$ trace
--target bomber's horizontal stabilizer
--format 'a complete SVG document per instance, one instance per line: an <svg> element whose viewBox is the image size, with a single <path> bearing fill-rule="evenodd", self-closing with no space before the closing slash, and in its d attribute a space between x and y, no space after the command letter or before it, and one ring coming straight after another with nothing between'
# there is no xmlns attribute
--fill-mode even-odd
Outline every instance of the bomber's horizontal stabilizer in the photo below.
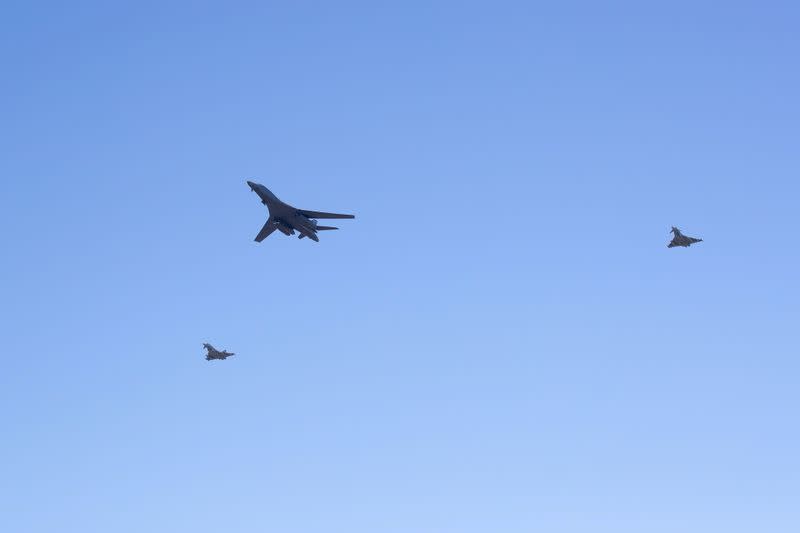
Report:
<svg viewBox="0 0 800 533"><path fill-rule="evenodd" d="M326 226L316 226L316 230L320 231L329 230L336 230L340 229L338 227Z"/></svg>

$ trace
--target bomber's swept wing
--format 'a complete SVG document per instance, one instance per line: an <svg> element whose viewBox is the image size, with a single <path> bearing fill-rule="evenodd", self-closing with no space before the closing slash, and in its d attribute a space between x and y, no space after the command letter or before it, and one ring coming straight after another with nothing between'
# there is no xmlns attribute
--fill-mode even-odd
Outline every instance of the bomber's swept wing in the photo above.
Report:
<svg viewBox="0 0 800 533"><path fill-rule="evenodd" d="M257 235L254 240L257 242L261 242L277 229L277 225L275 223L272 219L268 219L267 221Z"/></svg>
<svg viewBox="0 0 800 533"><path fill-rule="evenodd" d="M301 214L309 218L322 219L351 219L355 218L354 215L346 214L341 214L321 212L316 211L302 210L298 210Z"/></svg>

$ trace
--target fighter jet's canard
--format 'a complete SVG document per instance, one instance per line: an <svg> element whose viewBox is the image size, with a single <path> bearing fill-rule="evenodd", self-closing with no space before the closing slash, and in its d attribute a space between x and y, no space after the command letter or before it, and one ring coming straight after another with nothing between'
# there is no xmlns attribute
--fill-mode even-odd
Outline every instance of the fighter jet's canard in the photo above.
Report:
<svg viewBox="0 0 800 533"><path fill-rule="evenodd" d="M218 350L208 343L204 343L203 346L207 351L206 358L207 361L213 360L215 359L224 360L228 357L235 355L235 353L229 352L222 350L223 351Z"/></svg>
<svg viewBox="0 0 800 533"><path fill-rule="evenodd" d="M668 248L677 247L688 247L693 244L698 242L702 242L702 239L690 237L683 235L679 229L673 226L670 232L674 234L673 240L668 244Z"/></svg>
<svg viewBox="0 0 800 533"><path fill-rule="evenodd" d="M269 209L269 217L261 230L255 238L255 242L261 242L276 230L278 230L286 235L294 235L297 230L300 239L307 237L318 242L317 232L325 230L336 230L336 227L318 225L316 219L353 219L355 215L330 213L298 209L287 204L278 199L272 192L262 185L251 181L247 181L248 186L257 193L263 203Z"/></svg>

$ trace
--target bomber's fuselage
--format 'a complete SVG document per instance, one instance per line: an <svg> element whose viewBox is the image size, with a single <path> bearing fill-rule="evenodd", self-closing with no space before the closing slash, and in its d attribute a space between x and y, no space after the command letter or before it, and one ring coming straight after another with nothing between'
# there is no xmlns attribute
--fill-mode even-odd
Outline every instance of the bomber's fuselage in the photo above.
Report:
<svg viewBox="0 0 800 533"><path fill-rule="evenodd" d="M286 235L294 235L294 230L315 241L319 240L316 234L316 221L305 216L296 208L285 203L264 186L255 182L247 181L248 186L259 196L263 204L267 206L271 218L277 226L277 229Z"/></svg>

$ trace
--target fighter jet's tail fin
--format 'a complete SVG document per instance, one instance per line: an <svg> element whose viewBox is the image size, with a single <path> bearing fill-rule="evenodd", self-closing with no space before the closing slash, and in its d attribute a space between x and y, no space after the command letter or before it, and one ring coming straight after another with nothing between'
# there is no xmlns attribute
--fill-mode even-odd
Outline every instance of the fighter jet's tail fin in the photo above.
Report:
<svg viewBox="0 0 800 533"><path fill-rule="evenodd" d="M326 226L316 226L316 230L320 231L329 230L336 230L340 229L338 227Z"/></svg>

